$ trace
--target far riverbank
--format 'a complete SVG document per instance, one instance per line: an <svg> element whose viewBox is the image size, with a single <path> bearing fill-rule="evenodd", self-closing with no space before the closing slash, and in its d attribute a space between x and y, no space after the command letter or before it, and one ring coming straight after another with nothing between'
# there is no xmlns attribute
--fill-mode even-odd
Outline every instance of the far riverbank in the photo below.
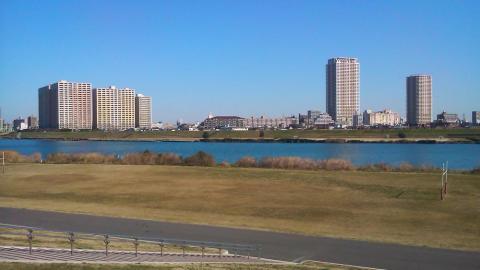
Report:
<svg viewBox="0 0 480 270"><path fill-rule="evenodd" d="M237 131L181 131L177 130L169 131L135 131L107 132L95 130L91 131L24 131L1 135L0 138L15 139L45 139L71 141L87 140L92 141L141 141L150 142L154 141L175 142L252 142L269 143L273 142L284 143L424 143L480 143L480 128L436 129L422 129L379 129L357 130L259 130Z"/></svg>

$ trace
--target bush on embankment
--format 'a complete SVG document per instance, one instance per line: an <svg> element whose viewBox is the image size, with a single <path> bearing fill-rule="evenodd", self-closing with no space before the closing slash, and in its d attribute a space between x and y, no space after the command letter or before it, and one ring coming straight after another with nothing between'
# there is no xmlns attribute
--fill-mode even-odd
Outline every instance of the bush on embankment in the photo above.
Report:
<svg viewBox="0 0 480 270"><path fill-rule="evenodd" d="M359 166L353 165L350 161L341 159L332 159L318 160L306 158L294 157L266 157L259 159L249 156L243 157L231 165L225 161L217 164L213 156L207 153L200 151L190 156L184 158L174 153L155 153L148 151L133 153L128 153L122 156L118 156L98 153L55 153L47 155L46 159L42 161L40 153L35 153L31 155L23 155L13 151L5 151L6 163L39 163L64 164L113 164L136 165L163 165L196 166L212 167L214 166L225 167L262 168L280 169L311 170L346 171L350 170L379 172L440 172L439 168L428 165L424 165L416 166L406 162L396 166L384 163L377 163ZM460 172L468 173L480 174L480 165L472 170Z"/></svg>
<svg viewBox="0 0 480 270"><path fill-rule="evenodd" d="M10 163L37 163L41 161L41 154L39 153L34 153L30 155L23 155L15 151L5 150L0 150L0 159L2 158L2 154L1 152L3 152L5 157L5 162Z"/></svg>

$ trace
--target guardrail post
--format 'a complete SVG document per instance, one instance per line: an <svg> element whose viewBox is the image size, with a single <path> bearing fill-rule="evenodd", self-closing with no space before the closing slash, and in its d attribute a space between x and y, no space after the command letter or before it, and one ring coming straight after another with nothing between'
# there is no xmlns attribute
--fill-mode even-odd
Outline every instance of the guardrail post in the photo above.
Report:
<svg viewBox="0 0 480 270"><path fill-rule="evenodd" d="M182 249L182 255L184 258L185 254L185 244L187 243L183 242Z"/></svg>
<svg viewBox="0 0 480 270"><path fill-rule="evenodd" d="M110 242L109 237L108 235L104 235L105 252L106 256L108 256L108 246Z"/></svg>
<svg viewBox="0 0 480 270"><path fill-rule="evenodd" d="M33 231L32 229L28 229L27 238L29 245L29 253L31 256L32 252L32 248L33 236Z"/></svg>
<svg viewBox="0 0 480 270"><path fill-rule="evenodd" d="M202 257L203 259L204 255L205 247L203 246L201 246Z"/></svg>
<svg viewBox="0 0 480 270"><path fill-rule="evenodd" d="M162 241L159 245L160 245L161 251L161 256L163 256L163 252L164 244Z"/></svg>
<svg viewBox="0 0 480 270"><path fill-rule="evenodd" d="M257 245L258 259L261 259L261 246L259 245Z"/></svg>
<svg viewBox="0 0 480 270"><path fill-rule="evenodd" d="M222 255L222 248L219 248L219 256L221 259Z"/></svg>
<svg viewBox="0 0 480 270"><path fill-rule="evenodd" d="M68 240L70 244L70 252L72 256L73 254L73 245L75 240L75 236L73 232L69 232L71 233L68 233Z"/></svg>
<svg viewBox="0 0 480 270"><path fill-rule="evenodd" d="M135 247L135 257L139 256L138 255L138 247L139 243L138 238L134 238L134 242L133 243Z"/></svg>

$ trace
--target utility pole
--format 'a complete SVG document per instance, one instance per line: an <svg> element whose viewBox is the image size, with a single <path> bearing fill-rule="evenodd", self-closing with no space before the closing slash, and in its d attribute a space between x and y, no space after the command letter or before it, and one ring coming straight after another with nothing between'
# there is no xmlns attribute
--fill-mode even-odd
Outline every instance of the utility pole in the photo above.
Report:
<svg viewBox="0 0 480 270"><path fill-rule="evenodd" d="M5 171L5 152L2 152L2 172L4 175Z"/></svg>
<svg viewBox="0 0 480 270"><path fill-rule="evenodd" d="M446 163L442 163L442 171L441 180L440 199L443 200L444 200L445 196L447 193L448 175L448 160Z"/></svg>

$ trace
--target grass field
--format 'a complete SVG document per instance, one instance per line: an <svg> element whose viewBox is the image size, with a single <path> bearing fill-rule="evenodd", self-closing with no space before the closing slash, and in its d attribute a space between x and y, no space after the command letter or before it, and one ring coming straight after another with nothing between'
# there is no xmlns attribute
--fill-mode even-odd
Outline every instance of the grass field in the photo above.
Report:
<svg viewBox="0 0 480 270"><path fill-rule="evenodd" d="M318 263L313 264L283 265L261 264L181 264L167 264L152 266L154 265L123 265L93 264L42 264L20 263L0 263L0 269L5 270L357 270L360 268L335 266Z"/></svg>
<svg viewBox="0 0 480 270"><path fill-rule="evenodd" d="M399 139L402 132L406 139L446 139L471 141L480 140L480 128L435 129L420 129L390 129L380 130L376 129L362 130L265 130L262 137L260 137L261 132L257 130L241 131L218 131L208 132L210 139L294 139L294 138L307 139ZM203 131L160 131L138 132L129 131L121 132L106 132L94 130L95 131L81 131L77 132L65 131L50 131L46 132L38 131L22 131L20 135L13 133L6 135L7 137L36 138L59 139L71 140L80 139L90 139L133 140L146 139L196 140L201 139L204 133Z"/></svg>
<svg viewBox="0 0 480 270"><path fill-rule="evenodd" d="M6 174L0 176L0 206L17 207L161 220L243 227L315 235L460 249L480 250L480 175L460 174L449 174L449 192L445 201L439 201L439 173L393 173L346 171L304 171L264 169L192 167L128 165L70 165L16 164L8 167Z"/></svg>

